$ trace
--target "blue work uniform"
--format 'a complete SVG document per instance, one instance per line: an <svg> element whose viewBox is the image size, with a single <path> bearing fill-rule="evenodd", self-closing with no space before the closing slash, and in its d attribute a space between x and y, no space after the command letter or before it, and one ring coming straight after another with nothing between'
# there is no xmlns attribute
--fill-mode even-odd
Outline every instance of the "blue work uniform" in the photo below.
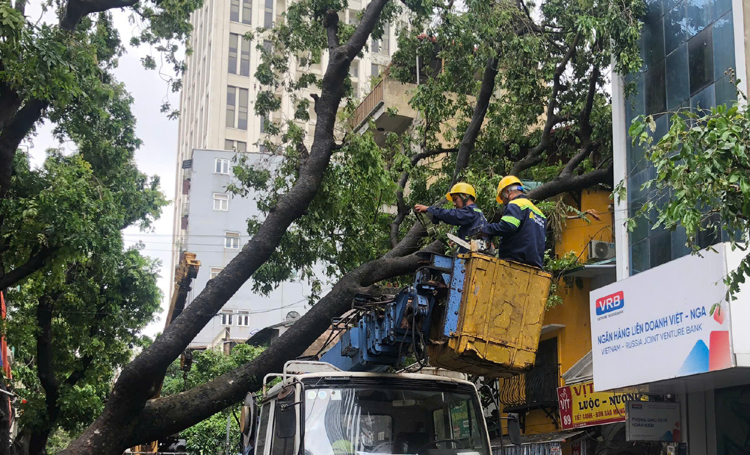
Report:
<svg viewBox="0 0 750 455"><path fill-rule="evenodd" d="M465 241L468 237L481 231L481 229L487 222L483 212L476 205L472 204L462 208L446 209L435 207L429 207L427 210L435 219L451 225L459 226L456 235ZM465 248L459 247L459 252L467 252Z"/></svg>
<svg viewBox="0 0 750 455"><path fill-rule="evenodd" d="M482 232L491 236L500 236L501 240L498 250L499 258L519 262L537 267L542 269L545 248L546 216L529 200L525 196L521 195L509 202L499 223L494 223L485 225Z"/></svg>

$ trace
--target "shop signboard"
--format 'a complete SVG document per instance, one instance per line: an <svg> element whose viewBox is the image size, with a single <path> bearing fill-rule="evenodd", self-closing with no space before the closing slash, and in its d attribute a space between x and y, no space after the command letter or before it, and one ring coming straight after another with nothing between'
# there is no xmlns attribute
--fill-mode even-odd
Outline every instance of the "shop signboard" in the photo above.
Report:
<svg viewBox="0 0 750 455"><path fill-rule="evenodd" d="M626 441L647 441L680 442L681 438L680 408L679 403L665 402L628 402L626 406Z"/></svg>
<svg viewBox="0 0 750 455"><path fill-rule="evenodd" d="M718 245L715 252L705 252L702 256L687 256L590 292L590 314L593 349L594 390L599 391L626 387L663 380L730 368L734 366L730 340L730 307L725 299L726 291L724 279L727 275L727 245Z"/></svg>
<svg viewBox="0 0 750 455"><path fill-rule="evenodd" d="M560 415L563 430L572 429L625 421L625 403L630 400L637 401L643 398L640 393L634 390L614 393L610 392L594 392L593 382L589 382L561 387L557 389Z"/></svg>

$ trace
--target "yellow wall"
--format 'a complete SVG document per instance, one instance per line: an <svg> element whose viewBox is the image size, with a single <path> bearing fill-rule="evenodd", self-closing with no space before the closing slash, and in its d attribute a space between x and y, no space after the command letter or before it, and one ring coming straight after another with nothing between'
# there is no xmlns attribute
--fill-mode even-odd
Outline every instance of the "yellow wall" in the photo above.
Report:
<svg viewBox="0 0 750 455"><path fill-rule="evenodd" d="M561 283L558 292L564 303L545 312L544 325L560 324L566 326L543 335L541 341L557 337L559 370L561 374L566 371L591 350L589 307L590 279L580 279L570 289ZM586 190L581 196L581 211L594 210L600 219L590 218L590 224L581 219L568 220L563 231L561 242L555 247L558 255L573 251L584 263L588 258L588 244L592 239L613 242L611 202L609 192L596 190L590 191ZM536 434L558 431L553 422L542 410L532 410L526 414L525 434ZM564 385L560 377L558 386Z"/></svg>
<svg viewBox="0 0 750 455"><path fill-rule="evenodd" d="M588 221L579 218L567 220L563 230L562 239L556 246L557 255L562 255L571 251L580 256L581 262L588 261L588 243L592 240L599 240L614 243L612 203L609 192L598 190L585 190L581 196L581 211L593 211L588 217ZM565 200L570 205L574 205L571 201Z"/></svg>

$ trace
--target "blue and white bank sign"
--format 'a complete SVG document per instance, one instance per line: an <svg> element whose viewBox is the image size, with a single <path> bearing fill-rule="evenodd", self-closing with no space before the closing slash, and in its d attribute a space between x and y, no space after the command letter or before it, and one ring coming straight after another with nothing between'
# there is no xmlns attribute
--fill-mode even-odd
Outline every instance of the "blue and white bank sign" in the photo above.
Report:
<svg viewBox="0 0 750 455"><path fill-rule="evenodd" d="M726 288L723 282L727 270L724 250L720 248L719 253L707 252L704 257L690 256L682 258L591 292L590 296L594 387L596 391L626 387L733 367L733 361L729 322L729 306L725 299Z"/></svg>

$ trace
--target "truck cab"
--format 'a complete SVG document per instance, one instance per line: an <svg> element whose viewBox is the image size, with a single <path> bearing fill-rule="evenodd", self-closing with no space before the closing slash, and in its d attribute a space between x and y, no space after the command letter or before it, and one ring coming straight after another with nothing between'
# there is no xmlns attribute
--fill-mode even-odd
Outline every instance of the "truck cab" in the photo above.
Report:
<svg viewBox="0 0 750 455"><path fill-rule="evenodd" d="M264 383L276 376L282 379L267 391L258 401L248 400L243 411L247 441L254 447L254 455L363 455L367 454L476 455L491 455L488 435L477 390L472 383L453 377L414 373L385 373L345 372L322 362L295 362L287 362L282 375L269 375Z"/></svg>

